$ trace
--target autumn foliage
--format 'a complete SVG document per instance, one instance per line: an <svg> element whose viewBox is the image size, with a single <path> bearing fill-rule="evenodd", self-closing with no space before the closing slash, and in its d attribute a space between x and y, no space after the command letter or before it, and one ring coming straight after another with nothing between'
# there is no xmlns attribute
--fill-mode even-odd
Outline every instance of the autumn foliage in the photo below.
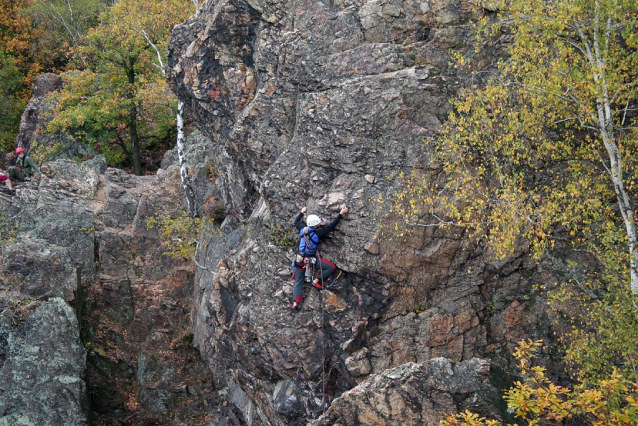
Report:
<svg viewBox="0 0 638 426"><path fill-rule="evenodd" d="M577 424L610 425L630 426L638 423L638 385L615 369L608 377L599 380L592 386L581 384L568 388L554 384L548 377L544 368L535 364L538 351L542 346L542 341L521 341L514 355L518 361L518 367L523 379L517 382L505 393L508 409L527 425L552 424L563 424L567 421L573 421ZM498 426L500 422L483 418L471 412L466 412L456 415L451 415L442 421L442 426Z"/></svg>
<svg viewBox="0 0 638 426"><path fill-rule="evenodd" d="M17 133L20 116L31 94L31 84L38 73L67 71L66 78L67 84L61 93L55 95L58 107L49 131L54 133L61 131L83 143L91 145L101 151L113 165L130 165L137 174L142 172L143 150L161 143L174 133L174 115L176 100L166 85L157 52L165 56L170 31L175 24L182 22L194 11L193 4L187 0L130 1L90 0L0 0L0 144L9 150Z"/></svg>
<svg viewBox="0 0 638 426"><path fill-rule="evenodd" d="M422 169L407 178L408 189L398 196L394 212L404 215L406 229L421 226L460 229L486 248L486 253L502 259L517 251L528 250L538 259L556 256L569 259L570 255L589 260L577 264L566 260L561 283L544 283L551 308L568 317L573 331L562 336L566 367L575 384L569 388L555 385L540 366L532 366L536 344L522 343L516 355L521 363L523 379L506 394L510 409L527 424L561 424L568 418L578 418L578 424L636 424L638 313L638 237L635 226L638 177L635 170L638 165L638 3L634 0L533 0L522 2L499 2L499 18L488 17L477 27L477 42L486 47L503 35L513 40L496 74L485 84L465 87L432 151L426 178ZM476 415L466 413L447 424L487 424ZM471 71L475 65L465 57L459 58L459 66ZM432 174L439 177L433 185Z"/></svg>
<svg viewBox="0 0 638 426"><path fill-rule="evenodd" d="M131 166L135 174L142 174L142 154L143 150L169 137L175 126L175 114L177 99L167 87L162 68L170 31L175 24L184 21L192 9L192 4L185 0L140 1L121 0L101 14L99 25L90 29L73 51L72 62L75 70L67 75L66 85L55 97L57 105L53 119L48 126L51 133L62 132L80 141L96 148L105 155L110 164Z"/></svg>
<svg viewBox="0 0 638 426"><path fill-rule="evenodd" d="M58 72L66 68L71 50L91 26L95 25L100 11L110 3L106 0L0 0L0 145L5 149L13 148L13 141L17 133L20 116L31 95L31 85L38 74L45 72Z"/></svg>

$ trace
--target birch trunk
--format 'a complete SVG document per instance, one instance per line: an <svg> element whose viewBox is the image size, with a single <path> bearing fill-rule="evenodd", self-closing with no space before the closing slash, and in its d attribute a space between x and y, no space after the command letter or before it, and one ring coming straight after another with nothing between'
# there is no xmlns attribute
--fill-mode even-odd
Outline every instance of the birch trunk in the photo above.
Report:
<svg viewBox="0 0 638 426"><path fill-rule="evenodd" d="M608 129L602 129L601 131L604 144L609 156L611 177L616 195L618 204L625 227L628 240L628 249L630 257L631 290L634 295L638 295L638 253L636 249L638 244L634 219L634 213L630 203L630 199L623 182L623 169L622 156L618 147ZM604 115L599 112L599 116Z"/></svg>
<svg viewBox="0 0 638 426"><path fill-rule="evenodd" d="M176 143L180 168L180 175L186 196L187 208L192 217L197 215L197 208L195 202L195 195L190 180L184 152L184 136L183 113L183 107L184 105L182 101L178 101L178 105L176 117L177 119L177 138Z"/></svg>
<svg viewBox="0 0 638 426"><path fill-rule="evenodd" d="M613 130L613 116L606 74L606 64L605 60L608 56L609 43L611 39L613 22L610 17L601 27L600 14L600 3L596 1L596 12L592 43L588 42L585 33L580 25L576 25L584 46L584 53L591 66L592 76L598 90L598 95L596 101L596 113L595 120L610 161L609 171L610 175L625 228L628 241L628 248L630 264L630 284L632 293L638 296L638 255L637 248L638 242L633 212L629 195L623 181L624 175L622 154L617 143ZM605 28L603 37L599 28ZM604 41L601 46L600 39Z"/></svg>
<svg viewBox="0 0 638 426"><path fill-rule="evenodd" d="M184 105L182 101L178 101L178 106L176 115L177 127L177 137L176 144L178 152L178 159L180 167L180 174L182 183L186 196L187 209L190 215L193 217L198 215L194 191L190 179L186 162L184 150L184 134L183 111ZM150 38L145 30L140 30L140 34L142 34L149 45L155 50L157 57L157 66L165 77L166 73L161 53L158 47Z"/></svg>

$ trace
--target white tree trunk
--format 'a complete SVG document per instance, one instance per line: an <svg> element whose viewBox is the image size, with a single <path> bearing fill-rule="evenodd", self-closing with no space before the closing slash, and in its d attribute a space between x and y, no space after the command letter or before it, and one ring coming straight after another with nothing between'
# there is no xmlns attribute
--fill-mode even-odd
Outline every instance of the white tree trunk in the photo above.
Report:
<svg viewBox="0 0 638 426"><path fill-rule="evenodd" d="M610 17L600 28L600 14L596 14L592 40L590 44L585 33L580 25L576 25L583 43L583 52L590 64L593 79L598 89L598 94L596 102L596 114L594 118L609 157L610 165L609 171L628 239L628 249L630 261L630 284L632 293L638 296L638 254L637 250L638 242L634 218L634 214L631 204L629 195L623 181L624 175L622 154L617 143L613 130L613 117L606 74L606 64L604 59L607 55L612 33L612 21ZM600 44L601 28L604 28L604 43ZM600 10L600 3L596 1L596 10Z"/></svg>
<svg viewBox="0 0 638 426"><path fill-rule="evenodd" d="M638 254L637 250L638 242L634 218L634 213L630 203L630 199L623 182L623 169L622 156L618 147L613 138L606 129L602 129L601 131L604 144L609 156L611 177L616 195L618 204L625 227L628 240L628 249L630 257L631 289L633 294L638 295Z"/></svg>
<svg viewBox="0 0 638 426"><path fill-rule="evenodd" d="M183 113L183 107L184 105L182 101L178 101L177 116L177 139L176 143L180 168L180 174L182 182L186 195L187 208L192 217L193 216L197 215L197 208L195 202L195 195L191 184L185 157L184 148L184 136Z"/></svg>
<svg viewBox="0 0 638 426"><path fill-rule="evenodd" d="M197 207L195 201L195 195L191 183L184 152L184 134L183 111L183 107L184 105L182 101L178 101L178 106L176 115L177 125L177 138L176 143L180 168L180 174L182 183L186 196L187 209L191 216L197 216ZM155 50L157 57L157 66L165 77L166 73L160 50L155 43L151 40L146 31L143 29L139 31L144 37L148 44Z"/></svg>

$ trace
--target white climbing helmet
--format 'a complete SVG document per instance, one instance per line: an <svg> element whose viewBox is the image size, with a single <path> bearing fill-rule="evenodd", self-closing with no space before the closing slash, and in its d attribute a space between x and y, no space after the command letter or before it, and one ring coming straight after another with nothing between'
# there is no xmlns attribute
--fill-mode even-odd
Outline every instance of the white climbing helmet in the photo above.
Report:
<svg viewBox="0 0 638 426"><path fill-rule="evenodd" d="M317 226L321 223L321 219L316 215L309 215L307 219L307 225L313 227Z"/></svg>

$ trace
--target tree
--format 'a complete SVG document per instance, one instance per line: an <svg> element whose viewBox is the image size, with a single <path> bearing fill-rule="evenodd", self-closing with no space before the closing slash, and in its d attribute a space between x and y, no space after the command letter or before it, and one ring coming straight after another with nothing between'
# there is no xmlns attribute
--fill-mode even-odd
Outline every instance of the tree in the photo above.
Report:
<svg viewBox="0 0 638 426"><path fill-rule="evenodd" d="M135 174L141 174L142 167L140 151L144 142L166 138L173 127L172 114L176 101L163 79L163 73L154 67L155 52L141 34L129 23L148 19L146 13L156 13L162 10L162 17L177 20L184 16L184 9L176 9L180 1L136 2L128 0L121 0L108 11L102 14L99 26L89 31L82 44L76 50L74 64L82 68L70 76L64 89L57 95L58 103L56 113L49 125L50 132L63 131L75 138L82 139L101 150L113 165L128 160L132 165ZM163 36L167 42L170 29L165 18L161 25L149 26Z"/></svg>
<svg viewBox="0 0 638 426"><path fill-rule="evenodd" d="M38 31L37 49L58 53L57 67L62 68L68 59L69 49L77 45L83 36L91 28L96 25L100 13L108 7L106 0L34 0L32 4L28 6L26 10Z"/></svg>
<svg viewBox="0 0 638 426"><path fill-rule="evenodd" d="M636 102L638 98L638 34L635 30L638 23L636 0L601 0L555 1L534 0L526 2L513 2L505 9L507 26L514 36L510 59L502 64L500 77L483 88L468 90L457 103L439 143L438 152L447 179L440 188L420 188L418 179L412 182L414 191L404 194L401 201L417 198L419 202L402 211L408 216L419 216L422 220L415 225L460 225L487 239L501 257L510 253L518 236L526 237L538 254L555 243L557 237L566 234L573 237L573 243L598 251L591 242L601 238L624 238L630 288L638 293L636 234L632 191L636 190Z"/></svg>
<svg viewBox="0 0 638 426"><path fill-rule="evenodd" d="M14 58L16 67L26 75L28 74L33 78L42 68L41 62L35 59L37 52L31 52L31 47L33 40L39 36L37 30L33 25L30 15L26 12L26 8L33 2L30 0L25 1L11 0L0 0L0 45L5 53Z"/></svg>
<svg viewBox="0 0 638 426"><path fill-rule="evenodd" d="M13 142L17 133L21 115L26 103L22 96L26 89L23 83L23 76L20 72L13 57L0 50L0 147L6 150L13 148Z"/></svg>
<svg viewBox="0 0 638 426"><path fill-rule="evenodd" d="M172 0L147 4L137 2L130 4L122 3L123 7L119 10L118 17L130 28L142 36L148 45L152 48L156 55L156 60L154 64L161 73L164 83L166 78L165 59L170 31L175 24L185 19L188 9L183 2ZM195 195L191 183L184 152L184 126L183 109L184 105L182 101L178 101L176 115L177 132L176 143L180 168L180 175L186 196L187 208L191 215L197 215L197 208L195 204ZM192 2L197 13L199 5L196 0Z"/></svg>
<svg viewBox="0 0 638 426"><path fill-rule="evenodd" d="M519 362L518 367L524 379L515 383L514 387L507 391L505 397L508 404L508 410L524 421L527 425L550 424L565 424L565 421L571 420L578 424L592 424L604 426L634 425L638 423L638 385L616 371L612 372L608 378L601 379L593 386L577 385L572 389L556 385L546 376L545 369L535 363L538 351L542 346L542 342L522 341L515 352L515 356ZM500 422L483 418L468 411L455 415L450 415L440 423L444 426L498 426Z"/></svg>
<svg viewBox="0 0 638 426"><path fill-rule="evenodd" d="M553 112L554 126L561 121L569 124L568 129L585 133L577 141L584 141L584 154L589 161L603 165L608 183L613 187L619 212L625 229L630 266L629 270L632 293L638 294L638 238L636 232L634 212L630 192L635 183L631 167L635 160L636 137L634 109L638 96L637 66L638 62L637 3L631 0L582 0L574 2L561 1L551 5L541 1L526 2L513 6L512 11L515 20L517 39L525 42L517 42L512 50L513 60L507 71L517 76L521 85L535 98L547 104L545 110ZM533 57L533 53L543 55L543 62L535 70L532 66L539 56Z"/></svg>
<svg viewBox="0 0 638 426"><path fill-rule="evenodd" d="M104 0L0 0L0 45L5 53L10 55L16 60L16 65L25 77L24 83L28 86L32 83L36 75L44 71L50 71L62 68L66 63L67 55L72 33L75 40L79 37L96 21L97 11Z"/></svg>
<svg viewBox="0 0 638 426"><path fill-rule="evenodd" d="M552 308L569 307L574 331L565 336L566 361L575 385L572 390L558 390L540 370L534 370L534 387L524 381L508 395L523 395L528 409L556 416L543 399L550 394L557 402L583 406L588 395L611 388L623 394L616 414L626 407L634 409L638 391L633 383L638 382L638 309L635 298L638 287L635 217L638 141L636 130L638 91L638 2L634 0L535 0L501 4L501 17L496 23L485 22L480 33L487 41L506 32L514 36L508 57L500 66L498 76L484 86L467 88L458 100L436 146L432 166L441 172L437 184L430 184L417 173L409 178L409 188L398 197L397 211L405 215L408 226L459 227L484 244L491 253L503 259L525 244L538 258L568 251L587 256L587 263L567 266L564 283L549 294Z"/></svg>
<svg viewBox="0 0 638 426"><path fill-rule="evenodd" d="M3 149L12 149L14 139L17 134L21 114L30 95L30 86L36 74L45 67L38 59L42 59L31 50L32 44L37 38L38 33L25 9L30 5L30 1L0 0L0 145Z"/></svg>
<svg viewBox="0 0 638 426"><path fill-rule="evenodd" d="M97 20L97 12L103 0L0 0L0 74L0 140L0 144L6 149L13 148L13 143L18 131L19 122L23 109L31 95L31 87L36 75L42 72L55 70L65 66L68 55L68 48Z"/></svg>

